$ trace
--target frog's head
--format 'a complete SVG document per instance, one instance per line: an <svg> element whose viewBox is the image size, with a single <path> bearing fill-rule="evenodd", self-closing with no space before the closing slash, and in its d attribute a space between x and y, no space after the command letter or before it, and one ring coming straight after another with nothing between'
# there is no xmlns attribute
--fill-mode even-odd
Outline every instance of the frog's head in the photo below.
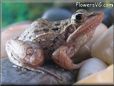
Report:
<svg viewBox="0 0 114 86"><path fill-rule="evenodd" d="M14 39L10 40L6 43L6 50L10 61L16 65L21 66L22 66L37 67L41 65L42 65L42 64L44 60L43 52L38 45L35 44L27 41L25 42L24 42L20 40L12 40Z"/></svg>
<svg viewBox="0 0 114 86"><path fill-rule="evenodd" d="M102 16L103 16L103 13L101 12L89 12L83 9L79 9L81 10L77 10L71 17L71 23L74 24L82 24L88 20L94 17L95 17L99 16L97 17ZM93 21L96 19L98 18L94 18ZM102 17L100 17L100 18L101 18Z"/></svg>
<svg viewBox="0 0 114 86"><path fill-rule="evenodd" d="M76 13L72 15L71 20L71 25L72 23L75 28L75 25L78 25L78 29L77 27L76 30L71 34L67 40L67 42L74 42L74 38L76 40L78 37L81 41L83 38L83 42L81 43L84 43L84 39L86 42L88 38L89 41L91 39L96 28L102 21L104 17L104 13L100 11L98 12L94 11L96 12L88 12L85 10L80 10L76 11Z"/></svg>

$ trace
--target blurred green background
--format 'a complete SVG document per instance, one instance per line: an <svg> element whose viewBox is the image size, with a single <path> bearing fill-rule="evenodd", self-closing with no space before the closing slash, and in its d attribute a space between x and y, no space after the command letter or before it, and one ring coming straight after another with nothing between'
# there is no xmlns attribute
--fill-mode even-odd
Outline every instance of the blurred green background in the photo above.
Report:
<svg viewBox="0 0 114 86"><path fill-rule="evenodd" d="M3 28L11 24L18 22L31 20L32 21L37 19L38 18L42 17L43 13L49 9L55 7L64 8L68 10L72 13L76 11L76 10L80 8L81 7L76 7L74 2L72 3L55 2L57 1L53 2L43 3L39 2L41 3L35 2L37 3L33 2L35 3L21 2L12 2L14 3L8 2L3 2L2 5L2 28ZM87 10L93 9L91 10L96 9L105 9L103 8L83 8L85 9L89 9Z"/></svg>
<svg viewBox="0 0 114 86"><path fill-rule="evenodd" d="M28 20L33 20L39 17L42 17L40 16L44 13L43 12L50 8L53 4L51 3L46 3L46 5L43 4L45 3L35 3L37 4L33 3L34 4L30 3L3 3L2 6L2 27L4 27L15 22L18 22Z"/></svg>

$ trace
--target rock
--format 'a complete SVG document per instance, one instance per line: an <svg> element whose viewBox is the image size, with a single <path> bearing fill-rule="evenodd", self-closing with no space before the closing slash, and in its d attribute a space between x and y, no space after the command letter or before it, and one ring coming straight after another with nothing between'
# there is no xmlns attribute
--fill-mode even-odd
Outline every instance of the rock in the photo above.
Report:
<svg viewBox="0 0 114 86"><path fill-rule="evenodd" d="M63 79L61 80L60 80L45 72L44 73L44 74L39 72L35 72L28 70L20 70L17 68L11 67L14 65L8 60L10 59L4 58L2 60L1 58L2 66L2 70L1 72L3 73L0 73L2 78L2 84L3 84L7 85L5 84L21 85L28 85L33 84L31 85L47 84L51 85L54 84L73 84L75 81L75 77L73 76L75 76L74 72L69 71L65 70L61 69L63 68L55 67L57 66L50 64L42 66L44 67L49 71L53 72L54 73Z"/></svg>
<svg viewBox="0 0 114 86"><path fill-rule="evenodd" d="M100 84L98 85L102 84L109 85L114 85L114 76L113 78L114 74L114 65L113 64L111 65L105 69L101 71L91 75L86 78L83 79L75 83L74 85L81 84L92 84L90 85L95 84Z"/></svg>
<svg viewBox="0 0 114 86"><path fill-rule="evenodd" d="M90 49L90 51L92 46L99 38L100 37L101 37L103 33L104 33L109 29L102 23L97 26L92 38L87 44L87 45Z"/></svg>
<svg viewBox="0 0 114 86"><path fill-rule="evenodd" d="M101 60L97 58L92 58L88 59L84 65L80 68L78 76L78 80L81 80L85 78L90 75L100 71L106 69L107 65Z"/></svg>
<svg viewBox="0 0 114 86"><path fill-rule="evenodd" d="M108 64L113 64L113 58L114 60L113 54L114 50L113 52L113 44L114 40L113 36L114 24L113 26L109 28L106 32L101 35L98 40L96 40L94 44L93 44L91 49L92 55L92 57L97 57Z"/></svg>
<svg viewBox="0 0 114 86"><path fill-rule="evenodd" d="M111 8L106 8L103 10L105 15L104 18L103 23L108 27L110 27L114 22L114 11L113 7Z"/></svg>
<svg viewBox="0 0 114 86"><path fill-rule="evenodd" d="M56 21L66 19L71 17L72 13L69 11L65 9L61 8L52 8L48 10L43 14L42 18L45 19L49 20L50 21Z"/></svg>

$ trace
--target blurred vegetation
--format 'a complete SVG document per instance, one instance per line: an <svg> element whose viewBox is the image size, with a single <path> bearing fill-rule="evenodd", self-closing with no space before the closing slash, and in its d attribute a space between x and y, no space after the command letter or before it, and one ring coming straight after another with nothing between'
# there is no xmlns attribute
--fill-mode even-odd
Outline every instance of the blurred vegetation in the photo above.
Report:
<svg viewBox="0 0 114 86"><path fill-rule="evenodd" d="M45 11L51 7L52 7L53 4L51 3L3 3L2 6L2 27L4 27L15 22L18 22L26 20L33 20L37 18L41 17L41 16L43 13Z"/></svg>
<svg viewBox="0 0 114 86"><path fill-rule="evenodd" d="M55 7L59 7L64 8L72 12L74 12L78 9L80 9L80 7L76 7L75 4L76 3L65 3L57 2L57 0L54 1L56 2L44 3L40 3L42 2L38 3L37 2L35 3L36 2L32 3L28 3L23 1L21 2L16 2L10 3L12 2L6 2L2 3L2 27L5 27L13 23L18 22L29 20L31 20L31 21L36 19L42 16L43 13L50 8ZM102 8L83 8L88 10L92 9L91 10L95 9L93 10L98 9L104 9ZM104 3L109 3L108 1ZM82 7L81 9L83 9Z"/></svg>

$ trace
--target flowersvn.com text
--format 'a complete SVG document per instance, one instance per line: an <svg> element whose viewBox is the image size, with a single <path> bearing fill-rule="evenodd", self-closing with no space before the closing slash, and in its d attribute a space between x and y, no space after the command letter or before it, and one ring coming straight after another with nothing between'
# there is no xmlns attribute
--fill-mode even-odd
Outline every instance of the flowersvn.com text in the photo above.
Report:
<svg viewBox="0 0 114 86"><path fill-rule="evenodd" d="M76 7L114 7L114 4L112 3L106 3L108 4L101 2L90 3L86 3L76 2Z"/></svg>

